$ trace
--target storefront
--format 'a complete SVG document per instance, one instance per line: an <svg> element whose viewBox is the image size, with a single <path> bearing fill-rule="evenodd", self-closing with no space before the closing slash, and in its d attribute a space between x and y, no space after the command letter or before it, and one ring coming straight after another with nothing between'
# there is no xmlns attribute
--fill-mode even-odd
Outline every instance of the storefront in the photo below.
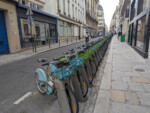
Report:
<svg viewBox="0 0 150 113"><path fill-rule="evenodd" d="M75 40L81 38L81 26L68 22L67 21L59 20L58 26L59 36L60 41L63 41L61 42L68 40L68 41L71 40Z"/></svg>
<svg viewBox="0 0 150 113"><path fill-rule="evenodd" d="M36 42L37 46L44 45L48 44L49 41L53 43L56 43L58 41L57 24L57 17L46 13L38 10L32 9L33 13L33 15L32 15L34 22L33 20L32 35L33 37ZM28 6L23 5L19 4L17 7L17 12L18 22L20 37L21 47L23 48L27 48L32 46L31 41L31 29L28 24L28 20L26 14L28 7Z"/></svg>
<svg viewBox="0 0 150 113"><path fill-rule="evenodd" d="M149 43L150 33L149 34L150 28L150 16L149 18L150 12L150 1L148 0L132 0L131 4L130 19L129 30L128 43L134 48L135 48L136 51L145 58L148 58L149 47Z"/></svg>

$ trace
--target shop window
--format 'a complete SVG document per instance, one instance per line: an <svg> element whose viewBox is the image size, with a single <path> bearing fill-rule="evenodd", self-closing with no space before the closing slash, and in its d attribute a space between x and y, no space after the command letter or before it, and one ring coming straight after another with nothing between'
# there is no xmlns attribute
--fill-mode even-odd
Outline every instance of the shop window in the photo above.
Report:
<svg viewBox="0 0 150 113"><path fill-rule="evenodd" d="M68 23L68 36L71 36L72 34L71 28L71 24Z"/></svg>
<svg viewBox="0 0 150 113"><path fill-rule="evenodd" d="M138 21L137 34L136 46L143 50L144 48L144 36L145 30L146 20L146 16L143 17L139 20Z"/></svg>
<svg viewBox="0 0 150 113"><path fill-rule="evenodd" d="M36 33L36 37L40 37L40 27L39 26L35 26Z"/></svg>
<svg viewBox="0 0 150 113"><path fill-rule="evenodd" d="M134 24L131 24L129 27L128 42L131 46L132 45L132 41L133 33Z"/></svg>
<svg viewBox="0 0 150 113"><path fill-rule="evenodd" d="M64 22L64 36L68 36L68 31L67 22Z"/></svg>
<svg viewBox="0 0 150 113"><path fill-rule="evenodd" d="M39 46L40 44L40 42L43 41L45 42L44 44L46 44L47 39L48 40L50 35L50 31L49 27L50 28L48 23L38 22L39 21L34 21L34 23L32 29L32 35L37 42L39 42ZM23 39L24 47L30 47L32 46L31 41L31 35L30 35L31 33L29 28L27 19L21 19L21 27Z"/></svg>
<svg viewBox="0 0 150 113"><path fill-rule="evenodd" d="M51 37L56 36L56 25L51 25L50 28L50 36L53 36Z"/></svg>
<svg viewBox="0 0 150 113"><path fill-rule="evenodd" d="M28 24L24 24L23 27L24 25L24 32L25 36L28 36L29 35L29 31Z"/></svg>

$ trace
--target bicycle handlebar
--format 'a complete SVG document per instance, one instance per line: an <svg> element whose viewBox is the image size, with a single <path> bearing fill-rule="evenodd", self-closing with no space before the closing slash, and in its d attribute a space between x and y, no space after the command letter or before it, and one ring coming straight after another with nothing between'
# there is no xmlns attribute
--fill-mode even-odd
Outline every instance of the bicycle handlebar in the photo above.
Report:
<svg viewBox="0 0 150 113"><path fill-rule="evenodd" d="M50 64L51 63L44 63L46 64L42 64L42 66L46 66Z"/></svg>

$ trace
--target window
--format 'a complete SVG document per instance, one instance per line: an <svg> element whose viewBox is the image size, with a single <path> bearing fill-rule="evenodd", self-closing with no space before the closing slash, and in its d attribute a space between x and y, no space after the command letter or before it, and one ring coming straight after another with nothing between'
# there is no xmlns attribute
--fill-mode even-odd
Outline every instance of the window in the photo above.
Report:
<svg viewBox="0 0 150 113"><path fill-rule="evenodd" d="M77 8L75 8L75 17L77 20Z"/></svg>
<svg viewBox="0 0 150 113"><path fill-rule="evenodd" d="M39 21L34 21L33 27L31 28L33 28L32 33L33 37L34 35L37 40L38 38L38 41L46 41L47 39L50 35L50 28L49 30L50 27L48 23L38 22ZM22 29L23 42L26 43L26 42L31 43L30 42L31 34L30 36L31 32L29 28L27 19L25 19L21 18L21 31ZM53 31L53 35L56 31L56 30L54 27ZM28 47L32 45L29 44L28 46L26 45L25 47Z"/></svg>
<svg viewBox="0 0 150 113"><path fill-rule="evenodd" d="M136 13L135 6L135 4L136 0L133 0L132 4L131 5L131 15L130 19L131 21L134 17Z"/></svg>
<svg viewBox="0 0 150 113"><path fill-rule="evenodd" d="M139 0L138 3L138 14L139 14L148 7L147 3L148 5L148 0Z"/></svg>
<svg viewBox="0 0 150 113"><path fill-rule="evenodd" d="M71 36L72 34L71 28L71 24L69 22L68 25L68 36Z"/></svg>
<svg viewBox="0 0 150 113"><path fill-rule="evenodd" d="M40 27L39 26L35 26L36 33L36 37L40 37Z"/></svg>
<svg viewBox="0 0 150 113"><path fill-rule="evenodd" d="M64 36L68 36L68 31L67 22L64 22Z"/></svg>
<svg viewBox="0 0 150 113"><path fill-rule="evenodd" d="M36 4L35 4L31 2L30 4L30 8L31 7L36 9Z"/></svg>
<svg viewBox="0 0 150 113"><path fill-rule="evenodd" d="M74 19L74 5L72 5L72 12L73 14L72 15Z"/></svg>
<svg viewBox="0 0 150 113"><path fill-rule="evenodd" d="M29 31L28 24L24 24L23 27L24 25L24 32L25 36L28 36L29 35Z"/></svg>
<svg viewBox="0 0 150 113"><path fill-rule="evenodd" d="M37 9L39 10L43 10L43 6L37 5Z"/></svg>
<svg viewBox="0 0 150 113"><path fill-rule="evenodd" d="M24 4L25 6L26 2L25 0L24 0L22 0L22 4Z"/></svg>
<svg viewBox="0 0 150 113"><path fill-rule="evenodd" d="M59 32L59 36L64 36L63 25L63 21L59 21L60 23Z"/></svg>
<svg viewBox="0 0 150 113"><path fill-rule="evenodd" d="M68 15L70 15L70 1L68 0Z"/></svg>
<svg viewBox="0 0 150 113"><path fill-rule="evenodd" d="M143 17L139 20L138 21L137 33L137 37L136 46L140 48L140 49L144 49L144 36L145 30L146 20L146 16Z"/></svg>
<svg viewBox="0 0 150 113"><path fill-rule="evenodd" d="M65 14L65 1L67 0L63 0L63 11Z"/></svg>
<svg viewBox="0 0 150 113"><path fill-rule="evenodd" d="M57 0L57 2L58 12L60 12L60 2L59 4L60 0Z"/></svg>
<svg viewBox="0 0 150 113"><path fill-rule="evenodd" d="M56 36L56 25L50 25L50 36Z"/></svg>

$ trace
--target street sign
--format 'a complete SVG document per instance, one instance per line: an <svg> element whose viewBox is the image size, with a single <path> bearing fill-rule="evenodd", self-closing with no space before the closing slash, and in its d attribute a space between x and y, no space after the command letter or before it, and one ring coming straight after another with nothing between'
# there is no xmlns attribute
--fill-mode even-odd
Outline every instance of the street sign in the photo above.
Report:
<svg viewBox="0 0 150 113"><path fill-rule="evenodd" d="M34 21L32 17L33 13L31 9L32 8L28 8L26 15L28 16L28 26L31 27L34 25Z"/></svg>
<svg viewBox="0 0 150 113"><path fill-rule="evenodd" d="M29 16L33 15L33 13L31 9L32 8L28 8L26 15Z"/></svg>
<svg viewBox="0 0 150 113"><path fill-rule="evenodd" d="M28 23L29 27L32 27L34 25L34 21L32 17L33 16L28 16Z"/></svg>

